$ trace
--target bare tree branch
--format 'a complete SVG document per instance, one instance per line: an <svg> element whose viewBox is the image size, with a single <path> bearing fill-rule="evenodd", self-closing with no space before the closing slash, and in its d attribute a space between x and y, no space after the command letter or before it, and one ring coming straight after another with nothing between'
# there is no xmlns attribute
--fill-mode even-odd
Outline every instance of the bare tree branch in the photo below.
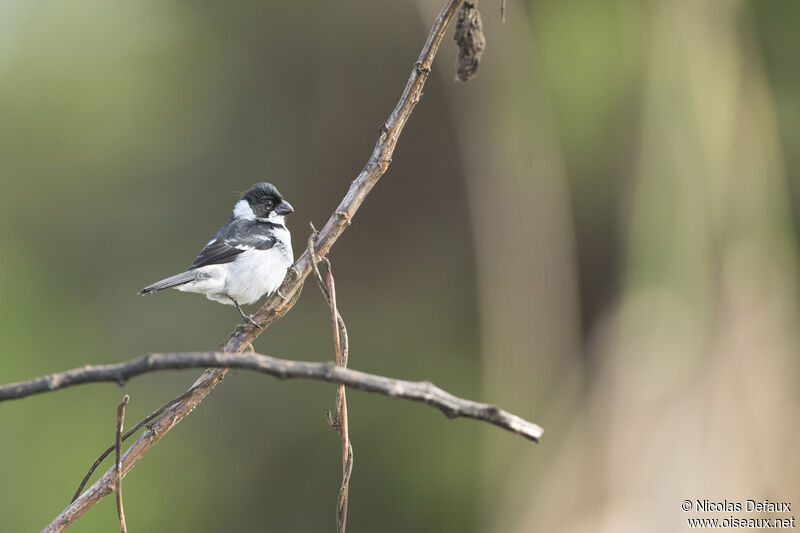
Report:
<svg viewBox="0 0 800 533"><path fill-rule="evenodd" d="M116 478L116 501L121 533L127 533L127 528L124 514L122 494L121 454L122 433L125 411L125 407L129 400L129 395L126 394L123 398L117 409L115 438L116 448L115 464Z"/></svg>
<svg viewBox="0 0 800 533"><path fill-rule="evenodd" d="M314 225L310 223L312 232L308 240L307 249L311 257L313 272L318 285L330 308L336 363L339 367L347 367L349 353L348 336L345 324L336 304L336 290L330 261L326 258L321 259L326 268L326 275L324 280L318 266L319 261L314 248L314 243L318 233ZM333 418L329 411L325 411L328 421L332 428L338 432L342 443L342 467L343 473L337 503L337 533L345 533L347 513L349 501L349 485L354 459L352 446L349 437L349 424L347 410L345 387L341 384L337 387L336 402L336 414Z"/></svg>
<svg viewBox="0 0 800 533"><path fill-rule="evenodd" d="M463 0L447 0L434 22L426 41L399 100L386 122L381 126L378 140L364 168L351 184L347 193L316 238L315 247L320 257L324 257L348 225L370 191L388 168L395 146L404 127L421 95L435 56L456 10ZM155 443L194 409L224 377L227 372L226 368L211 368L202 374L183 398L172 404L139 438L127 451L122 459L122 473L123 477ZM248 326L235 333L223 349L228 354L241 354L266 327L286 314L293 306L300 294L304 280L311 271L311 257L306 251L289 271L279 290L269 298L253 318L263 329ZM113 482L110 469L44 529L48 532L62 531L104 496L110 493ZM541 434L541 429L517 417L482 404L475 404L471 413L489 415L493 424L506 425L514 431L536 440ZM439 397L443 406L451 405L453 397L429 384L421 384L423 390L417 390L421 399ZM406 381L399 389L392 389L397 395L409 385L421 386ZM444 412L453 414L452 409L445 406ZM346 368L330 372L348 372ZM445 395L440 397L436 391ZM341 383L348 384L343 378Z"/></svg>
<svg viewBox="0 0 800 533"><path fill-rule="evenodd" d="M342 445L342 478L337 505L337 533L345 533L347 513L349 498L349 485L354 459L352 446L349 437L349 425L345 387L341 384L337 387L336 402L336 415L333 419L328 413L329 423L338 432ZM326 275L324 280L318 268L313 242L316 235L316 230L312 223L313 234L309 237L308 250L312 258L313 270L320 289L328 302L331 314L336 363L340 367L347 367L349 357L346 326L337 308L335 283L330 262L326 257L322 261L326 268Z"/></svg>
<svg viewBox="0 0 800 533"><path fill-rule="evenodd" d="M484 421L537 442L544 432L538 425L491 405L459 398L426 381L418 382L395 379L363 372L339 366L332 362L310 362L281 359L251 352L236 354L220 352L183 352L162 354L152 353L120 364L86 366L28 381L0 387L0 396L8 397L7 391L22 392L22 397L87 383L106 382L124 382L138 375L162 370L213 367L207 373L219 368L236 368L254 371L274 376L281 379L306 379L340 384L355 389L425 403L442 411L448 418L463 417ZM167 429L176 423L174 411L168 410L165 415L148 427L140 439L160 438ZM197 384L187 393L187 400L197 400L200 389L210 387L207 381L198 380ZM133 446L123 457L123 475L133 466L128 459L135 451ZM50 386L57 382L56 389Z"/></svg>
<svg viewBox="0 0 800 533"><path fill-rule="evenodd" d="M333 428L338 431L342 445L342 476L337 507L337 524L339 533L345 533L349 495L349 483L353 465L353 451L349 436L349 424L345 386L339 383L336 396L336 423ZM337 307L335 284L329 259L325 258L326 272L325 282L328 291L335 348L336 364L341 368L346 368L349 354L344 350L343 339L347 337L346 327Z"/></svg>

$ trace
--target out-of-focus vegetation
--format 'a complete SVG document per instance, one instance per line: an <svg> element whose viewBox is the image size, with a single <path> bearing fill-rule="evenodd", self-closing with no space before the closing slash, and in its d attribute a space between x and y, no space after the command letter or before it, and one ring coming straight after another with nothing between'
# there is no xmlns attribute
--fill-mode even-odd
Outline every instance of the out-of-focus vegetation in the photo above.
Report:
<svg viewBox="0 0 800 533"><path fill-rule="evenodd" d="M793 1L508 1L507 23L499 23L499 6L481 1L487 44L479 77L466 84L452 82L455 45L445 41L423 98L399 142L392 165L332 253L341 311L351 332L351 367L407 379L429 379L459 395L495 403L544 425L547 432L541 446L471 421L447 421L432 409L355 392L348 396L355 459L348 524L353 531L683 531L683 498L800 500L798 448L798 143L800 136L799 4ZM135 296L141 286L186 267L232 207L237 192L262 179L274 182L297 209L290 222L296 250L306 241L308 221L323 224L364 162L413 65L439 2L133 2L24 2L0 2L0 295L1 383L16 381L88 363L114 363L151 351L206 350L224 342L237 321L235 310L177 291L144 298ZM340 467L338 438L321 413L333 406L334 387L234 372L193 414L147 455L126 480L127 525L133 531L316 531L333 528ZM42 527L62 509L91 462L113 439L115 405L129 392L129 425L194 382L196 370L138 377L126 386L85 386L0 405L0 531L30 531ZM297 359L330 360L333 356L326 306L312 282L293 311L256 341L258 351ZM109 531L116 523L114 503L108 498L75 524L75 532Z"/></svg>

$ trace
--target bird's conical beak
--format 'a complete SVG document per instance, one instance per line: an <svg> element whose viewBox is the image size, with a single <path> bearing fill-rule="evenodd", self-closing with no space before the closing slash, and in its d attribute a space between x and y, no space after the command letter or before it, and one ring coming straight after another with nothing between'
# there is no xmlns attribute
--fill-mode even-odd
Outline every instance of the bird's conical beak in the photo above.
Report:
<svg viewBox="0 0 800 533"><path fill-rule="evenodd" d="M282 200L275 210L276 213L280 215L286 215L294 212L294 210L290 203L284 200Z"/></svg>

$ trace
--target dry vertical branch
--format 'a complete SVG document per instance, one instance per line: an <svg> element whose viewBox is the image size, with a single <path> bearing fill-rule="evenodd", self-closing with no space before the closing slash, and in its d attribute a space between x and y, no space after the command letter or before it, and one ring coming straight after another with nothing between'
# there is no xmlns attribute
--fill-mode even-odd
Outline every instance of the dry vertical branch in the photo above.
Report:
<svg viewBox="0 0 800 533"><path fill-rule="evenodd" d="M353 463L353 451L349 436L349 427L345 388L344 384L339 384L337 388L336 403L336 423L334 427L339 433L342 444L342 463L343 477L340 489L337 510L337 524L339 533L344 533L345 529L349 496L349 484ZM335 284L332 273L330 262L325 257L326 273L326 285L328 289L337 365L343 368L347 367L348 355L345 345L347 334L343 319L339 313L336 302Z"/></svg>
<svg viewBox="0 0 800 533"><path fill-rule="evenodd" d="M330 310L336 361L337 366L347 368L349 353L349 346L347 330L336 303L336 290L330 261L326 258L321 258L327 270L324 280L318 267L319 259L315 252L314 243L317 233L316 229L311 222L312 232L308 240L308 251L312 260L312 266L315 278L322 293L329 305ZM353 463L353 451L349 436L349 426L345 388L344 384L339 384L337 388L335 417L331 417L330 412L326 412L330 424L339 434L342 445L342 477L337 504L337 533L345 533L349 495L349 481L351 476Z"/></svg>
<svg viewBox="0 0 800 533"><path fill-rule="evenodd" d="M129 400L129 395L126 394L123 398L117 409L115 438L116 444L116 459L115 463L116 475L116 503L120 526L121 533L127 533L126 523L124 514L122 494L121 450L122 438L121 439L125 412L125 407Z"/></svg>

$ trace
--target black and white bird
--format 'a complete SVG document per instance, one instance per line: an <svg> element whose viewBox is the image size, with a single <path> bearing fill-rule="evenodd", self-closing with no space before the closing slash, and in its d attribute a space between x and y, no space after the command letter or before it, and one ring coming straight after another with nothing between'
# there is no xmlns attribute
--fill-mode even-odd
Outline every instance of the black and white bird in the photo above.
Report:
<svg viewBox="0 0 800 533"><path fill-rule="evenodd" d="M253 319L242 311L241 306L255 302L265 295L277 291L293 261L290 233L285 225L285 216L295 211L271 183L259 183L243 194L241 198L235 205L230 220L220 227L196 258L187 271L167 278L143 288L138 294L148 294L169 288L205 294L207 298L228 305L234 305L247 323L257 326Z"/></svg>

